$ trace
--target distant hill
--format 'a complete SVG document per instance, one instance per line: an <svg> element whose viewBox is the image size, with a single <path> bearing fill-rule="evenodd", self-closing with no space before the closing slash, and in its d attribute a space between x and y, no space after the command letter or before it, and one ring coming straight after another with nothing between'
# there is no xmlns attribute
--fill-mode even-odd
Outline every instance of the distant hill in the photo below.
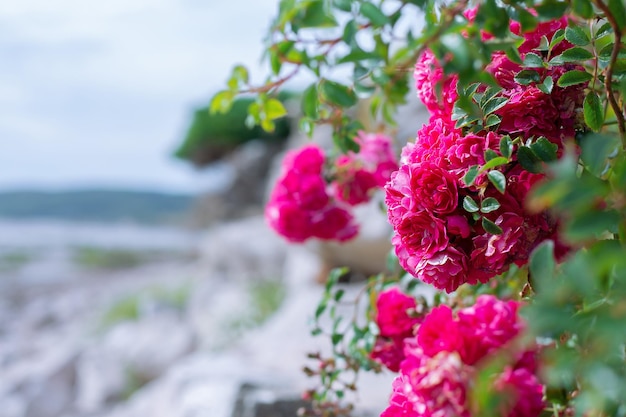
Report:
<svg viewBox="0 0 626 417"><path fill-rule="evenodd" d="M54 219L74 221L155 223L178 223L184 220L191 208L194 200L194 196L188 195L177 195L154 192L115 190L73 190L56 192L38 191L20 191L0 192L0 217L18 219Z"/></svg>

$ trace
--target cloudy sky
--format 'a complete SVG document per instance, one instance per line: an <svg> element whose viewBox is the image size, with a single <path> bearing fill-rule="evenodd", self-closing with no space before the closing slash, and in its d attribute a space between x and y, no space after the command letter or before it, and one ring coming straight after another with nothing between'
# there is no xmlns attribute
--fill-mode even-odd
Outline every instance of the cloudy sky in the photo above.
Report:
<svg viewBox="0 0 626 417"><path fill-rule="evenodd" d="M22 0L1 2L0 7L0 171L0 189L28 186L39 188L61 188L90 185L140 187L187 191L198 188L198 183L208 179L195 174L192 169L169 156L181 139L193 108L206 103L212 94L224 84L230 69L236 63L243 63L257 69L257 74L265 74L259 66L263 36L276 9L277 0L118 0L96 1L74 0Z"/></svg>

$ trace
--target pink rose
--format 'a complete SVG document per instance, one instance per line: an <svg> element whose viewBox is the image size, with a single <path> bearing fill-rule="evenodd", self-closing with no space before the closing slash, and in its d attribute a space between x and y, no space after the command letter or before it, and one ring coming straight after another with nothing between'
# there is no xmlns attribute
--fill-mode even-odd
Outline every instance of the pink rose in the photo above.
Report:
<svg viewBox="0 0 626 417"><path fill-rule="evenodd" d="M457 96L456 88L457 82L457 77L444 75L442 68L434 55L430 50L426 50L420 57L415 65L414 78L418 96L430 111L443 110L450 114Z"/></svg>
<svg viewBox="0 0 626 417"><path fill-rule="evenodd" d="M509 263L516 258L523 234L524 218L514 213L509 212L501 214L494 223L502 229L502 233L498 235L494 235L487 233L474 237L473 242L474 249L470 256L471 268L476 271L476 277L482 282L485 276L488 279L505 271Z"/></svg>
<svg viewBox="0 0 626 417"><path fill-rule="evenodd" d="M304 211L292 202L271 202L266 206L265 213L266 219L271 228L279 234L292 242L302 242L311 237L312 229L311 219L308 213Z"/></svg>
<svg viewBox="0 0 626 417"><path fill-rule="evenodd" d="M535 375L527 369L521 368L515 369L509 367L498 377L494 384L494 389L503 395L505 400L501 407L501 415L509 417L535 417L540 415L546 406L546 404L543 400L543 394L544 388Z"/></svg>
<svg viewBox="0 0 626 417"><path fill-rule="evenodd" d="M332 185L333 193L337 199L351 205L357 205L369 201L374 190L379 187L383 187L390 178L392 173L398 168L390 138L381 134L370 134L361 131L354 140L361 147L358 153L350 152L338 158L335 164L335 178Z"/></svg>
<svg viewBox="0 0 626 417"><path fill-rule="evenodd" d="M405 377L401 375L395 378L392 384L393 392L391 396L389 406L382 412L381 417L420 417L424 415L421 413L417 413L414 408L412 403L407 398L406 394L407 389L410 389L410 385L405 381Z"/></svg>
<svg viewBox="0 0 626 417"><path fill-rule="evenodd" d="M447 217L446 218L446 226L448 235L455 235L465 238L469 237L471 230L468 221L466 217L461 215L452 215Z"/></svg>
<svg viewBox="0 0 626 417"><path fill-rule="evenodd" d="M425 161L429 161L445 169L447 168L447 151L458 139L461 135L461 130L454 128L454 122L447 116L437 113L431 117L428 123L423 125L421 129L417 132L417 136L415 144L409 143L403 148L401 156L401 162L405 164L410 163L420 163Z"/></svg>
<svg viewBox="0 0 626 417"><path fill-rule="evenodd" d="M278 180L272 192L265 210L265 216L268 223L276 232L293 242L302 242L310 238L315 237L322 239L345 241L355 236L358 232L358 228L351 213L337 204L327 193L327 186L322 174L324 155L320 149L312 144L299 150L289 152L283 163L283 174Z"/></svg>
<svg viewBox="0 0 626 417"><path fill-rule="evenodd" d="M404 216L395 229L401 240L401 244L406 247L409 252L418 255L430 256L446 248L449 243L446 230L445 223L442 219L435 217L426 211L421 211L416 213L409 213Z"/></svg>
<svg viewBox="0 0 626 417"><path fill-rule="evenodd" d="M333 183L333 193L337 199L353 206L369 201L372 190L378 187L378 183L374 174L363 169L359 169L349 165L342 167L338 166L338 173L337 178Z"/></svg>
<svg viewBox="0 0 626 417"><path fill-rule="evenodd" d="M410 177L410 185L413 197L416 201L418 205L428 211L439 214L445 214L450 213L456 210L458 206L458 193L457 189L456 178L446 171L437 165L430 162L424 162L420 164L403 165L401 169L408 169Z"/></svg>
<svg viewBox="0 0 626 417"><path fill-rule="evenodd" d="M416 302L414 298L403 293L396 286L383 291L378 295L376 303L377 312L376 315L376 322L380 330L380 335L384 337L407 337L413 335L413 329L420 321L420 319L409 315L409 310L414 310L416 307Z"/></svg>
<svg viewBox="0 0 626 417"><path fill-rule="evenodd" d="M535 50L540 45L542 37L546 36L548 40L551 40L555 32L560 29L565 29L567 26L567 17L561 17L563 18L538 23L537 27L528 32L522 32L520 23L516 21L511 21L510 25L510 29L513 33L524 37L524 41L518 49L521 54ZM569 42L563 41L555 48L554 55L559 54L572 46ZM537 14L533 11L532 11L535 15Z"/></svg>
<svg viewBox="0 0 626 417"><path fill-rule="evenodd" d="M524 326L518 315L518 303L514 301L502 301L491 295L480 295L473 306L462 309L458 312L458 327L463 339L462 347L460 353L465 363L473 365L488 355L493 353L511 341L523 330Z"/></svg>
<svg viewBox="0 0 626 417"><path fill-rule="evenodd" d="M313 217L313 236L322 239L330 239L337 240L341 242L351 239L357 235L358 231L358 226L355 222L354 218L350 212L336 205L330 206L318 213Z"/></svg>
<svg viewBox="0 0 626 417"><path fill-rule="evenodd" d="M389 338L378 336L372 351L370 354L370 358L382 364L393 372L398 372L400 368L400 365L405 358L404 351L404 339L400 337Z"/></svg>
<svg viewBox="0 0 626 417"><path fill-rule="evenodd" d="M449 161L449 170L455 174L456 178L460 181L464 176L472 165L481 165L485 163L484 154L487 149L498 150L501 137L497 134L489 131L486 135L482 134L475 134L471 133L464 136L460 136L447 150L446 154ZM480 184L486 181L486 175L482 174L475 180L475 184Z"/></svg>
<svg viewBox="0 0 626 417"><path fill-rule="evenodd" d="M431 358L422 358L419 368L411 366L408 370L405 366L406 362L400 367L404 380L409 384L405 387L406 397L413 405L419 416L430 417L471 417L467 404L467 394L468 386L472 373L471 369L463 363L455 352L442 352Z"/></svg>
<svg viewBox="0 0 626 417"><path fill-rule="evenodd" d="M468 261L467 257L464 253L452 246L448 246L447 248L434 254L430 257L420 259L415 267L415 271L414 275L423 282L431 284L438 289L443 290L449 293L456 290L459 286L465 283L473 284L477 283L468 276Z"/></svg>
<svg viewBox="0 0 626 417"><path fill-rule="evenodd" d="M521 134L525 137L536 136L534 137L544 136L556 140L560 140L561 136L560 130L561 126L559 112L554 103L550 95L544 93L535 86L521 86L514 90L508 90L504 92L505 96L509 97L509 101L503 107L496 111L496 114L501 117L501 122L499 126L499 130L510 134Z"/></svg>
<svg viewBox="0 0 626 417"><path fill-rule="evenodd" d="M289 151L285 156L282 166L285 171L295 171L304 174L321 174L325 158L323 151L317 146L311 144L297 150Z"/></svg>
<svg viewBox="0 0 626 417"><path fill-rule="evenodd" d="M452 314L452 310L447 305L442 305L432 309L425 317L417 332L417 340L420 347L427 356L434 356L441 352L457 352L462 346L462 340L458 325Z"/></svg>

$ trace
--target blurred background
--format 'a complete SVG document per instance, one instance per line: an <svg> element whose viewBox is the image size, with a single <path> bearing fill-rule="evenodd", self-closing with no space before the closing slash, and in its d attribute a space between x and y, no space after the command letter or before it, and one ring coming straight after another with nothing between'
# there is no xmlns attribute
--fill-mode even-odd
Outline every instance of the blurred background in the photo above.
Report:
<svg viewBox="0 0 626 417"><path fill-rule="evenodd" d="M331 267L312 247L289 247L265 227L262 214L269 178L276 175L276 161L287 145L302 141L289 119L280 120L274 135L243 127L248 101L240 99L226 115L210 116L206 110L210 97L223 86L233 65L241 63L250 67L254 81L262 82L267 71L260 61L264 36L277 6L277 0L240 0L233 2L186 0L111 0L107 2L23 0L0 4L0 354L0 417L149 417L206 416L216 417L291 416L301 404L298 394L311 385L300 371L307 352L317 351L319 342L310 339L306 322L320 297L319 276ZM362 406L382 409L388 396L373 384L371 393L364 392ZM279 97L289 106L297 92ZM375 232L388 244L385 227Z"/></svg>

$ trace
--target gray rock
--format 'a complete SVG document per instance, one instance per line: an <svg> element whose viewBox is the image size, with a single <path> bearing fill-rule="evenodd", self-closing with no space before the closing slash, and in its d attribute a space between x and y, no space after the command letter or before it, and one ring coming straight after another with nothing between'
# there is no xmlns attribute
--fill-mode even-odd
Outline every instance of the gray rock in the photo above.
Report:
<svg viewBox="0 0 626 417"><path fill-rule="evenodd" d="M123 322L114 327L100 340L95 343L81 355L78 367L78 389L76 402L78 409L84 412L93 412L114 401L119 401L124 394L162 375L181 358L194 349L194 337L188 326L173 314L159 314L134 322Z"/></svg>

